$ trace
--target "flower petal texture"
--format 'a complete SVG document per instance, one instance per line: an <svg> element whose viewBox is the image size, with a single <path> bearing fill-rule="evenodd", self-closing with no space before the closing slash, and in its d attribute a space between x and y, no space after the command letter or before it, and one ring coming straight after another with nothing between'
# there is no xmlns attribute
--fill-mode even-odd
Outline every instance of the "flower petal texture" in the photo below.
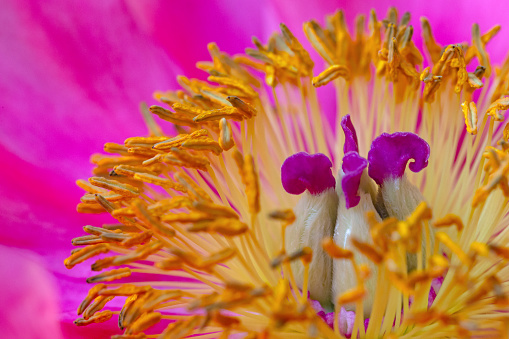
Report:
<svg viewBox="0 0 509 339"><path fill-rule="evenodd" d="M399 177L403 176L408 160L413 159L414 161L409 164L409 168L414 172L418 172L427 167L430 154L430 148L429 144L417 135L409 132L399 132L391 134L384 133L375 139L372 144L368 156L369 167L368 172L370 177L373 178L378 185L382 185L385 179L391 177Z"/></svg>
<svg viewBox="0 0 509 339"><path fill-rule="evenodd" d="M281 168L281 178L283 187L288 193L297 195L302 193L306 190L315 195L335 186L335 179L331 170L332 164L330 160L326 155L319 153L311 155L305 152L299 152L286 159Z"/></svg>
<svg viewBox="0 0 509 339"><path fill-rule="evenodd" d="M358 141L356 132L355 128L352 123L350 115L347 115L341 119L341 126L345 135L344 152L345 154L352 151L359 153L358 145Z"/></svg>
<svg viewBox="0 0 509 339"><path fill-rule="evenodd" d="M361 157L356 151L351 151L346 153L343 159L342 168L344 175L341 180L342 189L345 196L346 204L347 209L356 206L360 200L360 196L358 195L358 191L362 174L364 170L367 166L368 162L365 158Z"/></svg>

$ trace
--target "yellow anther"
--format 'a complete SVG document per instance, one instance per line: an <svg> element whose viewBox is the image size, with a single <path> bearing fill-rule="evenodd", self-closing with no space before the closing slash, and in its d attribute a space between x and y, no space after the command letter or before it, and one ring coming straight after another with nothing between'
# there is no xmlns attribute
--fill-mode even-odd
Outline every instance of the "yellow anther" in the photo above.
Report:
<svg viewBox="0 0 509 339"><path fill-rule="evenodd" d="M133 137L125 140L124 143L125 147L151 147L155 145L155 144L170 139L167 137Z"/></svg>
<svg viewBox="0 0 509 339"><path fill-rule="evenodd" d="M239 90L243 93L242 97L253 98L258 96L258 93L252 89L249 85L241 83L240 81L235 79L235 78L219 76L209 76L208 79L209 81L217 83L224 86L227 86L235 88Z"/></svg>
<svg viewBox="0 0 509 339"><path fill-rule="evenodd" d="M483 74L482 73L480 78L477 74L469 72L468 75L468 83L470 87L475 89L482 88L484 85L482 81L481 80Z"/></svg>
<svg viewBox="0 0 509 339"><path fill-rule="evenodd" d="M139 196L140 192L138 188L131 185L118 182L118 181L106 179L101 177L90 177L89 181L92 185L107 189L129 198Z"/></svg>
<svg viewBox="0 0 509 339"><path fill-rule="evenodd" d="M127 335L141 332L152 326L156 324L160 321L162 316L161 313L155 312L151 312L153 313L144 314L138 318L135 322L128 327L125 333Z"/></svg>
<svg viewBox="0 0 509 339"><path fill-rule="evenodd" d="M138 219L142 221L147 227L153 231L164 235L169 237L173 237L175 235L175 231L162 224L157 217L154 216L149 213L141 201L134 201L131 206L135 213Z"/></svg>
<svg viewBox="0 0 509 339"><path fill-rule="evenodd" d="M182 134L170 139L165 140L158 143L154 144L154 149L161 150L168 150L174 147L179 147L187 140L201 137L206 136L208 135L208 131L204 129L200 129L190 134Z"/></svg>
<svg viewBox="0 0 509 339"><path fill-rule="evenodd" d="M219 140L218 139L219 144L224 151L227 151L232 148L235 144L235 143L233 139L232 131L230 126L226 119L227 118L222 118L219 122L219 127L220 131Z"/></svg>
<svg viewBox="0 0 509 339"><path fill-rule="evenodd" d="M469 134L476 135L477 133L477 109L474 101L469 103L466 101L461 104L461 105L464 116L467 131Z"/></svg>
<svg viewBox="0 0 509 339"><path fill-rule="evenodd" d="M98 292L107 286L104 284L98 284L91 288L88 293L86 298L83 301L78 308L77 313L80 316L83 312L98 295Z"/></svg>
<svg viewBox="0 0 509 339"><path fill-rule="evenodd" d="M81 203L77 205L77 212L80 213L93 214L97 214L104 213L105 212L104 208L101 205L97 204Z"/></svg>
<svg viewBox="0 0 509 339"><path fill-rule="evenodd" d="M479 62L482 66L486 67L485 73L487 78L489 78L491 74L491 67L488 55L485 49L485 44L482 39L479 26L476 22L472 27L472 42L475 49L475 54L478 58ZM496 30L489 34L496 34ZM489 36L485 37L489 39Z"/></svg>
<svg viewBox="0 0 509 339"><path fill-rule="evenodd" d="M116 269L105 272L98 275L87 278L87 283L107 282L131 276L131 269L126 267L127 268L124 268Z"/></svg>
<svg viewBox="0 0 509 339"><path fill-rule="evenodd" d="M251 118L254 116L256 116L257 112L255 108L248 103L245 102L239 98L235 96L228 96L226 99L229 103L239 111L239 113L243 114L245 118Z"/></svg>
<svg viewBox="0 0 509 339"><path fill-rule="evenodd" d="M272 260L271 265L272 269L277 267L283 263L292 262L299 259L308 264L311 262L312 258L312 249L308 247L303 247L291 253L285 253L281 254Z"/></svg>
<svg viewBox="0 0 509 339"><path fill-rule="evenodd" d="M505 247L493 244L489 244L489 249L493 251L496 255L504 259L505 260L509 260L509 247Z"/></svg>
<svg viewBox="0 0 509 339"><path fill-rule="evenodd" d="M417 206L410 216L406 220L410 226L414 226L420 223L425 220L428 220L432 218L432 212L427 203L423 201Z"/></svg>
<svg viewBox="0 0 509 339"><path fill-rule="evenodd" d="M244 159L243 168L242 172L244 177L246 188L246 192L249 208L250 214L254 215L260 212L260 187L258 174L255 167L255 163L254 159L252 155L246 155Z"/></svg>
<svg viewBox="0 0 509 339"><path fill-rule="evenodd" d="M235 218L238 219L239 217L236 211L230 207L206 202L194 201L192 206L195 210L217 217Z"/></svg>
<svg viewBox="0 0 509 339"><path fill-rule="evenodd" d="M105 193L101 194L105 199L111 202L119 201L127 199L127 197L126 196L109 192L111 193ZM87 204L92 204L96 203L96 201L95 194L87 194L80 198L80 202Z"/></svg>
<svg viewBox="0 0 509 339"><path fill-rule="evenodd" d="M205 258L200 257L198 261L194 263L194 267L200 269L210 271L213 266L226 262L231 259L236 255L236 250L229 248L211 254Z"/></svg>
<svg viewBox="0 0 509 339"><path fill-rule="evenodd" d="M82 246L100 244L109 242L99 236L93 235L87 235L89 236L85 236L77 237L72 239L72 245L75 246ZM81 249L77 248L79 249L75 249L70 253L73 254L79 251Z"/></svg>
<svg viewBox="0 0 509 339"><path fill-rule="evenodd" d="M108 153L118 154L123 155L128 155L128 151L126 146L115 143L105 143L103 147L104 151Z"/></svg>
<svg viewBox="0 0 509 339"><path fill-rule="evenodd" d="M175 111L176 112L182 115L185 115L192 119L196 116L201 114L205 112L206 111L198 107L177 102L172 105L172 107Z"/></svg>
<svg viewBox="0 0 509 339"><path fill-rule="evenodd" d="M486 113L491 116L497 121L503 121L504 119L504 115L499 112L501 110L505 110L509 109L509 95L508 97L504 97L497 100L491 104L488 108Z"/></svg>
<svg viewBox="0 0 509 339"><path fill-rule="evenodd" d="M472 242L469 248L477 254L486 257L489 255L489 246L483 243L477 242Z"/></svg>
<svg viewBox="0 0 509 339"><path fill-rule="evenodd" d="M76 252L64 260L64 265L69 269L73 268L76 265L84 261L97 255L102 254L109 252L110 248L107 244L98 244L96 245L91 245L84 248Z"/></svg>
<svg viewBox="0 0 509 339"><path fill-rule="evenodd" d="M322 248L326 251L329 256L335 259L353 259L353 254L350 250L344 249L340 247L335 244L332 238L327 238L329 239L324 239L322 243Z"/></svg>
<svg viewBox="0 0 509 339"><path fill-rule="evenodd" d="M174 189L174 190L182 192L187 192L186 188L178 183L174 182L174 181L167 178L163 178L158 176L147 173L137 173L134 175L134 179L160 186L166 188Z"/></svg>
<svg viewBox="0 0 509 339"><path fill-rule="evenodd" d="M507 123L504 128L503 133L503 137L504 141L509 142L509 123Z"/></svg>
<svg viewBox="0 0 509 339"><path fill-rule="evenodd" d="M294 223L296 218L294 213L292 209L289 209L285 210L280 210L269 213L269 217L272 219L280 220L284 222L285 226L288 226Z"/></svg>
<svg viewBox="0 0 509 339"><path fill-rule="evenodd" d="M244 233L248 231L248 226L244 223L236 219L228 218L218 218L211 221L206 221L194 223L187 231L194 232L207 232L218 233L225 236L236 236Z"/></svg>
<svg viewBox="0 0 509 339"><path fill-rule="evenodd" d="M200 155L194 155L185 150L174 147L171 150L171 154L181 162L183 167L191 168L195 168L203 171L207 171L210 164L209 160L205 157Z"/></svg>
<svg viewBox="0 0 509 339"><path fill-rule="evenodd" d="M192 119L186 115L172 112L159 106L154 105L149 108L152 113L157 115L162 119L170 122L176 125L187 126L195 127L196 125Z"/></svg>
<svg viewBox="0 0 509 339"><path fill-rule="evenodd" d="M288 46L304 65L304 69L307 71L303 74L306 75L310 74L314 66L314 63L311 58L309 54L303 47L299 41L298 41L285 24L281 23L280 28L285 41Z"/></svg>
<svg viewBox="0 0 509 339"><path fill-rule="evenodd" d="M99 193L104 194L108 192L107 190L93 185L88 182L88 181L81 179L80 179L76 181L76 185L84 190L89 193Z"/></svg>
<svg viewBox="0 0 509 339"><path fill-rule="evenodd" d="M167 212L172 209L179 209L185 207L190 207L193 201L191 198L184 196L177 196L170 198L161 200L154 204L148 206L148 210L151 214L156 215L161 215Z"/></svg>
<svg viewBox="0 0 509 339"><path fill-rule="evenodd" d="M176 258L170 258L172 259L167 259L160 261L155 264L158 268L165 270L181 270L183 266L183 262L180 259Z"/></svg>
<svg viewBox="0 0 509 339"><path fill-rule="evenodd" d="M178 338L182 338L186 337L203 321L203 317L199 315L195 315L186 318L186 320L178 321L173 323L169 325L159 337L159 338L163 339Z"/></svg>
<svg viewBox="0 0 509 339"><path fill-rule="evenodd" d="M78 326L85 326L94 323L100 323L108 321L113 315L112 311L107 310L106 311L102 311L95 314L91 317L89 319L79 318L74 321L74 324Z"/></svg>
<svg viewBox="0 0 509 339"><path fill-rule="evenodd" d="M176 222L181 223L193 223L203 221L209 221L214 219L214 216L207 213L199 212L191 212L189 213L171 213L161 216L161 220L168 223L172 223Z"/></svg>
<svg viewBox="0 0 509 339"><path fill-rule="evenodd" d="M150 286L138 286L131 284L124 284L120 286L121 287L110 289L104 289L100 290L98 294L100 295L107 296L130 296L134 294L142 294L152 289Z"/></svg>
<svg viewBox="0 0 509 339"><path fill-rule="evenodd" d="M187 175L183 172L179 172L175 174L175 179L179 181L179 183L185 187L189 195L190 194L196 200L203 200L207 201L212 202L212 200L206 192L193 180Z"/></svg>
<svg viewBox="0 0 509 339"><path fill-rule="evenodd" d="M182 143L182 147L191 149L199 151L208 151L212 152L217 155L218 155L223 151L219 144L211 138L207 136L197 138L189 139Z"/></svg>
<svg viewBox="0 0 509 339"><path fill-rule="evenodd" d="M432 269L436 270L438 269L441 273L449 268L449 263L448 261L443 255L439 254L435 254L430 257L430 265ZM441 275L441 274L442 273L438 274Z"/></svg>
<svg viewBox="0 0 509 339"><path fill-rule="evenodd" d="M348 81L350 77L350 72L347 66L340 65L332 65L325 70L317 76L312 79L313 86L318 87L325 85L339 77L343 77L344 79Z"/></svg>
<svg viewBox="0 0 509 339"><path fill-rule="evenodd" d="M321 56L325 60L331 65L337 64L333 53L334 49L330 40L322 29L319 24L314 21L304 23L304 31L308 39L315 49Z"/></svg>
<svg viewBox="0 0 509 339"><path fill-rule="evenodd" d="M196 122L200 122L213 121L220 120L224 118L240 121L244 119L243 115L239 111L236 107L229 106L222 107L224 108L208 111L207 111L197 116L193 119Z"/></svg>
<svg viewBox="0 0 509 339"><path fill-rule="evenodd" d="M125 247L130 247L144 243L148 242L151 238L153 234L151 231L145 231L140 233L139 233L132 236L128 238L121 242L121 245Z"/></svg>
<svg viewBox="0 0 509 339"><path fill-rule="evenodd" d="M363 254L370 260L377 264L381 263L383 261L384 257L380 252L371 245L363 242L361 242L354 238L352 238L352 243L357 250Z"/></svg>
<svg viewBox="0 0 509 339"><path fill-rule="evenodd" d="M83 317L86 321L96 313L103 309L107 302L111 301L114 297L115 296L107 296L109 297L103 296L98 296L93 302L93 303L88 306L83 313Z"/></svg>
<svg viewBox="0 0 509 339"><path fill-rule="evenodd" d="M433 224L433 226L438 228L452 226L452 225L456 226L458 232L462 231L464 226L462 221L461 218L456 215L452 214L447 214L447 215L440 219L436 220Z"/></svg>
<svg viewBox="0 0 509 339"><path fill-rule="evenodd" d="M357 302L361 300L365 297L366 293L364 286L358 286L356 287L351 289L342 294L338 297L337 302L338 304L343 305Z"/></svg>
<svg viewBox="0 0 509 339"><path fill-rule="evenodd" d="M459 246L459 245L452 241L451 239L446 233L442 232L437 232L435 236L437 240L443 244L452 251L465 266L470 267L471 263L470 259L463 251Z"/></svg>

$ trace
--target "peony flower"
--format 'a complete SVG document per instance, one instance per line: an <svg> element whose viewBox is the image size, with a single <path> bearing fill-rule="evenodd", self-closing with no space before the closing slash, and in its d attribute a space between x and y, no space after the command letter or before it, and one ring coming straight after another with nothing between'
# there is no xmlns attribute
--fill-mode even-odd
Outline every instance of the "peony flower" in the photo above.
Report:
<svg viewBox="0 0 509 339"><path fill-rule="evenodd" d="M76 183L85 191L77 210L81 213L109 213L117 223L83 227L86 234L72 239L76 248L64 262L68 269L91 259L90 290L78 308L78 327L115 320L123 332L113 338L142 338L160 331L159 338L197 336L321 336L326 337L431 336L435 337L500 336L505 333L508 273L504 262L508 259L506 243L508 140L502 111L509 108L506 65L495 75L485 47L501 28L496 26L484 33L474 24L471 44L438 45L428 19L421 19L427 62L414 44L409 12L401 16L392 8L383 21L374 12L357 18L354 35L349 34L342 11L327 16L325 27L313 20L303 24L307 39L327 64L319 73L307 50L285 25L264 44L255 38L255 48L248 48L245 55L228 56L213 43L207 45L212 61L197 63L198 68L210 74L206 81L178 76L180 90L154 93L159 105L140 106L149 134L127 138L123 143L105 143L105 154L93 154L94 176ZM324 120L316 88L334 86L337 96L336 135ZM159 125L172 124L178 133L170 136ZM123 304L119 312L114 307L119 298Z"/></svg>
<svg viewBox="0 0 509 339"><path fill-rule="evenodd" d="M70 236L77 233L76 226L94 221L99 225L102 219L92 219L74 216L70 207L74 203L69 198L69 192L77 192L66 184L74 178L84 176L87 170L83 160L74 161L67 150L49 142L46 135L51 134L53 140L59 140L68 147L77 158L81 158L105 139L105 135L114 140L120 140L129 135L142 135L143 125L131 123L139 118L134 116L126 118L125 114L140 100L148 98L147 94L133 98L138 93L155 88L173 87L170 78L174 70L170 64L160 61L165 58L161 50L143 44L145 36L135 36L129 40L129 22L120 22L118 30L111 29L112 35L101 36L101 44L97 44L98 52L84 59L80 46L92 46L98 37L92 34L82 34L60 29L72 25L78 32L88 26L87 17L93 17L95 27L97 16L73 16L71 22L57 13L75 13L72 8L62 8L62 4L46 4L44 8L35 3L22 6L12 3L7 5L4 14L9 24L3 41L15 42L8 58L4 58L2 69L6 79L16 79L15 85L2 83L7 100L5 105L10 113L17 113L3 116L2 141L6 163L17 169L16 173L8 170L2 178L3 198L20 202L16 208L9 208L3 203L2 215L6 216L8 229L17 232L9 232L4 240L9 246L27 247L44 255L47 262L59 279L65 319L72 315L67 311L75 308L76 299L83 296L83 286L79 285L78 278L89 272L85 269L73 270L65 273L61 271L59 262L66 251L65 242ZM119 46L136 46L136 42L152 52L142 54L153 58L142 74L143 83L134 76L126 87L134 89L116 96L118 84L108 85L108 77L99 84L79 70L96 69L97 65L104 65L106 75L110 70L107 66L113 61L96 57L120 50ZM148 7L139 8L135 3L126 6L103 8L97 13L105 20L98 25L111 25L111 18L127 11L136 17L139 26L143 28L144 34L157 35L152 25L141 19L157 14ZM304 11L297 11L295 17L304 16L297 21L307 20L311 16L322 17L324 5L320 4L314 8L308 8ZM103 130L101 124L95 124L78 138L72 134L88 121L94 122L99 119L110 119ZM52 111L41 124L33 125L33 115L19 113ZM21 26L45 27L43 31L35 29L36 34L19 35L15 28ZM459 34L453 39L444 39L449 30L436 37L439 42L460 41L467 34ZM285 18L284 6L277 4L272 7L279 17ZM71 65L78 71L66 72L70 68L60 68L61 62L77 61ZM101 327L96 325L81 329L82 333L96 333ZM141 75L137 72L129 72L135 67L128 67L122 74L114 75L119 80L126 74ZM192 63L190 58L174 56L180 65ZM159 37L162 46L171 46L172 41L165 37ZM29 133L20 133L17 126L30 126ZM127 61L126 65L136 65L141 59L134 58ZM64 332L73 333L74 329L64 322ZM109 113L108 117L93 113L103 109ZM46 179L44 183L34 178L34 172ZM302 40L298 26L294 25L295 34ZM69 107L73 108L76 117L70 118ZM340 160L334 160L335 170L341 166ZM119 333L112 324L108 333ZM69 39L73 36L89 37L81 40ZM186 74L200 75L184 67ZM496 40L490 46L496 54ZM28 104L26 100L28 93L33 100ZM41 77L47 79L42 87L40 81ZM62 120L72 129L62 127ZM115 16L104 16L110 10ZM91 13L95 8L84 8ZM57 101L53 93L59 93ZM112 130L112 121L117 121ZM323 109L325 114L332 110ZM201 56L197 50L197 60ZM340 157L342 154L329 154ZM60 46L65 48L53 49Z"/></svg>

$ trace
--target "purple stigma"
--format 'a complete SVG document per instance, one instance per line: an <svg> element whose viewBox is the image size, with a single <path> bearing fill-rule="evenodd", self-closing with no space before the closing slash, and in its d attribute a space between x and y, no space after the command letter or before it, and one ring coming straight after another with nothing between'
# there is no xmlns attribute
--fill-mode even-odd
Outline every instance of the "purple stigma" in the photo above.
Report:
<svg viewBox="0 0 509 339"><path fill-rule="evenodd" d="M358 141L355 129L351 121L350 115L347 115L342 118L341 122L341 126L345 135L344 152L344 154L353 151L358 153Z"/></svg>
<svg viewBox="0 0 509 339"><path fill-rule="evenodd" d="M320 194L327 189L335 187L335 179L331 170L332 164L330 160L326 155L319 153L311 155L304 152L299 152L287 158L284 162L281 168L281 178L283 187L288 193L297 195L302 193L307 190L314 195Z"/></svg>
<svg viewBox="0 0 509 339"><path fill-rule="evenodd" d="M352 151L345 154L343 158L342 168L344 175L341 180L342 189L344 193L346 202L346 208L348 209L354 207L358 205L360 201L360 196L357 194L360 183L361 177L364 170L368 166L368 161L362 157L355 151Z"/></svg>
<svg viewBox="0 0 509 339"><path fill-rule="evenodd" d="M369 167L368 172L369 176L374 179L378 185L382 185L383 181L390 177L403 177L407 162L411 159L415 160L409 164L409 168L414 172L418 172L427 167L430 153L430 148L428 143L417 135L409 132L399 132L392 134L384 133L375 139L372 143L368 156Z"/></svg>

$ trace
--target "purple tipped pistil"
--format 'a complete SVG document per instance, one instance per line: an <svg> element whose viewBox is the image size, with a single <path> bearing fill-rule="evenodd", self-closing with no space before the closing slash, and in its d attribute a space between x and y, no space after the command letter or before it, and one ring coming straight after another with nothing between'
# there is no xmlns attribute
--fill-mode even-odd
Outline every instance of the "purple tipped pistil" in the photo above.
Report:
<svg viewBox="0 0 509 339"><path fill-rule="evenodd" d="M347 115L342 118L341 122L341 126L345 135L344 151L344 155L345 154L352 151L359 153L358 146L358 141L356 133L356 131L351 120L350 115Z"/></svg>
<svg viewBox="0 0 509 339"><path fill-rule="evenodd" d="M312 195L317 195L330 188L335 188L335 179L331 170L332 164L330 160L326 155L319 153L311 155L305 152L300 152L288 157L284 162L281 168L281 178L283 187L288 193L297 195L302 193L307 189Z"/></svg>
<svg viewBox="0 0 509 339"><path fill-rule="evenodd" d="M430 148L428 143L417 135L409 132L398 132L393 134L384 133L375 139L372 143L368 156L369 167L368 172L369 176L379 185L383 184L384 180L391 177L403 177L407 162L411 159L415 160L409 164L409 168L414 172L418 172L427 167L430 153Z"/></svg>
<svg viewBox="0 0 509 339"><path fill-rule="evenodd" d="M364 158L360 156L357 152L352 151L345 154L343 158L342 168L344 175L341 180L342 189L345 197L347 209L358 205L360 201L360 196L358 195L358 191L361 179L362 174L364 170L368 165L368 161Z"/></svg>

